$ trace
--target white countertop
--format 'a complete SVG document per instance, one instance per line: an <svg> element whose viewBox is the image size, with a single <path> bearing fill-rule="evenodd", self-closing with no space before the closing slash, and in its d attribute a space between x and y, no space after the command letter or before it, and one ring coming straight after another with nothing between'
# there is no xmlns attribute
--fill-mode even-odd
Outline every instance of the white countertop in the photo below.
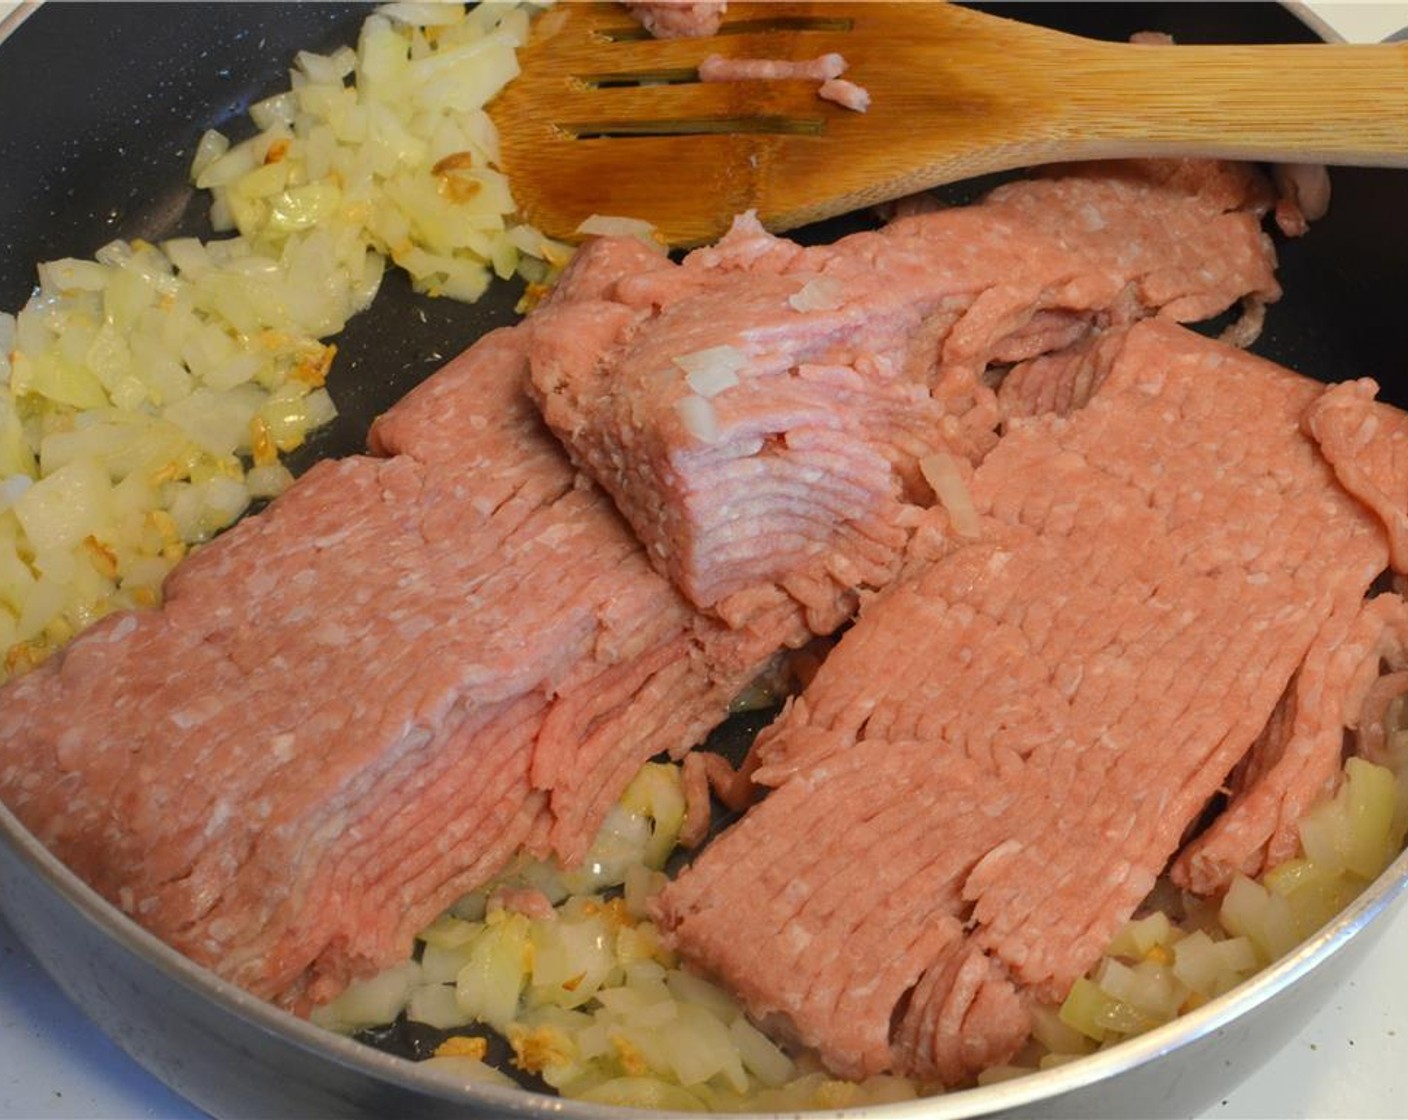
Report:
<svg viewBox="0 0 1408 1120"><path fill-rule="evenodd" d="M1408 1117L1408 908L1400 907L1358 970L1280 1054L1204 1115L1207 1119L1362 1120ZM69 1002L4 922L0 920L0 1118L35 1120L67 1118L197 1118L205 1115L142 1070ZM1376 42L1408 27L1408 0L1367 4L1353 0L1321 0L1310 6L1344 39ZM0 38L23 4L0 0Z"/></svg>

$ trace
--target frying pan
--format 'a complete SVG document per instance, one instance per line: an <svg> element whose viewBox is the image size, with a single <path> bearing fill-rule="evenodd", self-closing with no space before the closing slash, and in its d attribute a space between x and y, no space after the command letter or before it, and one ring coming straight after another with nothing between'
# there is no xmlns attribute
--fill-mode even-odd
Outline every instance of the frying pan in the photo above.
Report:
<svg viewBox="0 0 1408 1120"><path fill-rule="evenodd" d="M62 4L45 4L0 45L0 307L18 309L32 290L34 262L69 255L87 256L108 240L209 234L205 199L187 186L184 173L200 131L209 126L240 134L247 105L282 87L292 52L351 43L368 7L348 4ZM221 1116L570 1116L595 1119L632 1114L491 1087L471 1088L292 1018L209 975L140 930L75 878L0 807L0 912L71 998L141 1064L202 1109ZM1028 1079L876 1111L894 1117L1186 1115L1204 1110L1276 1051L1352 971L1408 884L1406 855L1325 931L1249 984L1172 1024L1105 1053ZM1324 380L1374 375L1392 402L1408 406L1408 322L1400 308L1408 280L1408 175L1385 171L1335 171L1332 212L1304 239L1279 245L1286 296L1272 310L1257 352ZM338 340L339 358L330 386L341 416L301 449L291 466L361 450L369 420L483 331L511 320L516 291L502 285L473 307L417 297L392 273L372 310L356 318ZM1285 9L1272 4L1001 5L1004 14L1112 40L1153 28L1189 42L1311 41L1314 33ZM832 239L864 219L850 218L801 233L804 240ZM978 186L959 185L950 198L971 198Z"/></svg>

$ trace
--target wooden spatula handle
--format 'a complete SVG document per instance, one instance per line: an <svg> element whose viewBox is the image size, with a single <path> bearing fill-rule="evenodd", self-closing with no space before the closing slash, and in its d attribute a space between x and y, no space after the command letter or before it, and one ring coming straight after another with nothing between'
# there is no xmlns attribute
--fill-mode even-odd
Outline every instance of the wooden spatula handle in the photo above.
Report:
<svg viewBox="0 0 1408 1120"><path fill-rule="evenodd" d="M1090 40L946 2L739 3L729 19L827 18L814 29L729 34L705 40L617 42L599 32L602 20L621 21L620 13L601 5L561 4L523 55L524 74L491 109L501 129L505 164L521 207L544 229L567 237L592 212L648 218L676 245L717 238L734 214L753 208L771 228L788 228L959 179L1060 161L1137 156L1182 156L1408 167L1408 45L1166 45ZM872 97L868 113L853 113L818 101L813 83L795 81L602 88L572 76L671 68L688 72L714 51L738 57L809 57L837 51ZM811 130L735 128L743 118L808 124ZM605 120L613 127L585 135L636 139L576 139L573 122ZM719 135L686 135L680 121L724 122ZM643 138L618 122L666 133Z"/></svg>
<svg viewBox="0 0 1408 1120"><path fill-rule="evenodd" d="M1082 45L1056 83L1064 106L1058 117L1062 153L1099 155L1116 141L1122 154L1131 154L1131 144L1148 143L1147 155L1176 154L1186 147L1208 156L1408 167L1408 43L1358 46L1297 45L1231 46Z"/></svg>

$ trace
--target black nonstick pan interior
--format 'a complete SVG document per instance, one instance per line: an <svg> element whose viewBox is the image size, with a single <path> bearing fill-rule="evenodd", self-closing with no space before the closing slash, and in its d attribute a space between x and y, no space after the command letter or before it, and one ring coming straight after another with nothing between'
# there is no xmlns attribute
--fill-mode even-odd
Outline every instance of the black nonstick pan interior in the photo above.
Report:
<svg viewBox="0 0 1408 1120"><path fill-rule="evenodd" d="M184 173L201 132L209 126L242 135L247 105L286 86L287 63L298 48L327 50L352 41L370 6L353 4L196 4L56 3L43 6L0 49L0 307L17 311L33 286L35 262L65 256L88 256L108 240L209 234L206 197L189 186ZM1390 170L1336 169L1331 213L1302 240L1278 242L1285 296L1271 311L1258 352L1323 380L1374 375L1395 403L1406 403L1402 366L1408 335L1398 296L1408 279L1408 213L1401 204L1406 177ZM301 459L360 451L369 420L480 333L513 318L514 286L497 285L483 302L472 306L415 296L401 277L392 273L372 310L356 318L338 340L339 359L329 386L342 415L301 453ZM999 14L1101 38L1122 39L1139 30L1164 30L1187 42L1314 41L1313 33L1281 6L1267 3L1011 4L988 5ZM800 232L805 240L826 240L854 226L856 219L842 219ZM971 185L947 190L954 199L972 195Z"/></svg>
<svg viewBox="0 0 1408 1120"><path fill-rule="evenodd" d="M352 41L372 6L357 4L206 4L48 3L0 44L0 309L18 311L34 286L35 262L67 256L87 257L112 238L159 240L176 235L212 236L206 216L208 198L190 187L185 172L202 131L212 126L237 136L250 130L244 114L250 104L287 86L286 66L297 49L329 50ZM1257 352L1324 381L1373 376L1388 400L1408 407L1408 322L1400 309L1408 281L1408 173L1336 168L1331 212L1300 240L1277 239L1285 297L1270 309ZM389 272L374 306L336 339L339 355L328 385L341 415L300 450L291 464L297 471L319 457L357 453L374 417L487 329L513 321L518 286L497 284L483 302L471 306L415 295L399 273ZM1315 35L1283 7L1271 3L1013 4L985 5L999 14L1099 38L1125 39L1139 30L1164 30L1183 42L1314 41ZM828 240L870 220L857 215L797 232L803 240ZM972 197L977 187L966 183L942 192L954 201Z"/></svg>

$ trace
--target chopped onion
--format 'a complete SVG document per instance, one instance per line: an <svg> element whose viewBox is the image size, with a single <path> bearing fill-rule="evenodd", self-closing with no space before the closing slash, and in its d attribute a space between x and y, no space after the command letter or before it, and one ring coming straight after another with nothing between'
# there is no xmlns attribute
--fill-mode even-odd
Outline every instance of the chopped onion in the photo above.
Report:
<svg viewBox="0 0 1408 1120"><path fill-rule="evenodd" d="M721 435L716 414L711 402L703 397L692 393L680 399L675 406L686 431L701 442L710 444L718 442Z"/></svg>
<svg viewBox="0 0 1408 1120"><path fill-rule="evenodd" d="M1300 822L1300 834L1307 857L1329 870L1345 870L1367 880L1380 872L1394 853L1390 835L1396 804L1396 791L1393 776L1389 770L1352 757L1345 765L1346 779L1333 799L1316 807Z"/></svg>
<svg viewBox="0 0 1408 1120"><path fill-rule="evenodd" d="M93 460L86 458L73 461L25 489L13 505L14 512L36 553L70 551L84 539L103 528L107 520L111 486L106 471Z"/></svg>
<svg viewBox="0 0 1408 1120"><path fill-rule="evenodd" d="M420 1063L421 1067L451 1079L456 1082L476 1082L516 1088L518 1083L501 1071L480 1060L460 1055L435 1055Z"/></svg>
<svg viewBox="0 0 1408 1120"><path fill-rule="evenodd" d="M579 224L575 232L583 236L628 236L635 237L663 253L667 250L663 239L654 225L641 219L593 214Z"/></svg>
<svg viewBox="0 0 1408 1120"><path fill-rule="evenodd" d="M251 499L271 499L279 495L292 484L293 477L290 471L280 463L252 467L247 474L245 480Z"/></svg>
<svg viewBox="0 0 1408 1120"><path fill-rule="evenodd" d="M407 1018L414 1022L423 1023L437 1029L446 1029L467 1024L473 1020L461 1008L455 987L448 984L421 984L410 993L405 1009Z"/></svg>
<svg viewBox="0 0 1408 1120"><path fill-rule="evenodd" d="M410 0L398 0L381 5L378 10L383 16L418 26L449 26L463 19L464 15L463 5L433 0L429 2L410 2Z"/></svg>
<svg viewBox="0 0 1408 1120"><path fill-rule="evenodd" d="M730 345L722 345L678 356L672 361L686 373L686 382L695 393L704 398L711 398L739 383L737 373L747 365L748 357L742 350Z"/></svg>
<svg viewBox="0 0 1408 1120"><path fill-rule="evenodd" d="M1172 934L1172 924L1168 916L1162 911L1155 911L1142 918L1130 920L1116 936L1106 950L1109 955L1123 955L1142 959L1157 945L1168 944Z"/></svg>
<svg viewBox="0 0 1408 1120"><path fill-rule="evenodd" d="M469 957L456 979L456 994L460 1009L468 1018L480 1020L503 1031L516 1013L519 997L528 979L528 963L531 957L529 938L529 920L522 915L501 913L498 921L491 916L470 946Z"/></svg>
<svg viewBox="0 0 1408 1120"><path fill-rule="evenodd" d="M1267 890L1263 885L1242 875L1233 880L1222 902L1220 916L1223 926L1235 935L1246 937L1255 945L1261 960L1268 963L1290 951L1299 940L1290 906L1282 895Z"/></svg>
<svg viewBox="0 0 1408 1120"><path fill-rule="evenodd" d="M580 1094L580 1099L595 1103L621 1107L631 1107L653 1111L670 1111L703 1112L708 1110L702 1102L683 1088L658 1078L631 1076L617 1078L598 1085Z"/></svg>
<svg viewBox="0 0 1408 1120"><path fill-rule="evenodd" d="M953 457L946 453L935 453L922 459L920 463L921 472L947 513L955 533L961 537L975 539L980 535L981 523L967 486Z"/></svg>
<svg viewBox="0 0 1408 1120"><path fill-rule="evenodd" d="M34 483L33 479L27 474L14 474L4 479L0 484L0 506L7 507L12 506Z"/></svg>
<svg viewBox="0 0 1408 1120"><path fill-rule="evenodd" d="M838 278L827 276L817 276L811 278L797 291L788 298L788 303L796 310L802 312L835 310L843 305L844 284Z"/></svg>
<svg viewBox="0 0 1408 1120"><path fill-rule="evenodd" d="M743 1015L735 1017L729 1028L732 1040L745 1067L765 1085L775 1087L782 1085L794 1075L795 1066L788 1055Z"/></svg>
<svg viewBox="0 0 1408 1120"><path fill-rule="evenodd" d="M518 72L515 51L527 34L528 8L400 2L365 19L357 49L298 53L289 87L250 107L256 134L235 144L214 129L201 135L189 168L195 185L213 191L212 222L237 236L205 243L185 236L162 244L112 241L87 260L63 258L38 265L39 288L19 315L0 314L0 508L14 513L0 537L0 676L36 663L83 627L113 609L156 604L164 575L187 550L232 523L254 499L272 499L292 481L278 459L337 413L324 387L335 349L320 342L372 301L389 257L408 270L418 290L459 299L477 299L495 275L543 281L566 262L571 249L515 222L508 182L495 166L499 142L482 105Z"/></svg>
<svg viewBox="0 0 1408 1120"><path fill-rule="evenodd" d="M406 961L371 978L354 982L335 1000L312 1011L311 1019L320 1025L346 1033L359 1029L392 1021L405 1006L420 977L420 967L415 961Z"/></svg>

